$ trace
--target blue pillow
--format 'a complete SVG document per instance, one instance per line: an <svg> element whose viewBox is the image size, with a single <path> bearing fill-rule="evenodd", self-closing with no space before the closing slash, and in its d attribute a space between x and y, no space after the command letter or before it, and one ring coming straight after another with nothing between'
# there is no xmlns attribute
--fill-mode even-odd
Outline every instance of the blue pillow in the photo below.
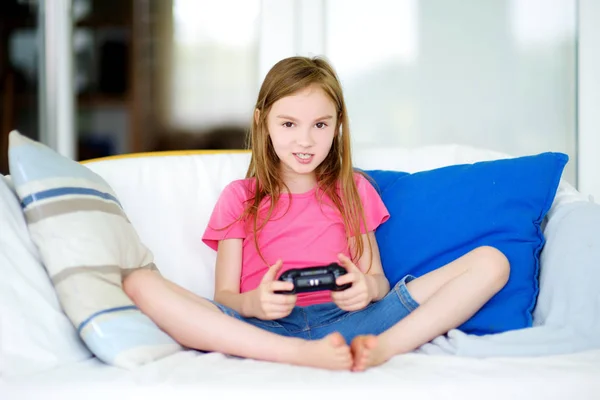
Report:
<svg viewBox="0 0 600 400"><path fill-rule="evenodd" d="M376 234L384 270L392 286L408 273L418 277L448 263L477 247L484 245L494 246L505 254L511 265L510 277L505 287L471 318L458 328L464 332L478 335L498 333L532 326L532 316L538 292L539 255L546 241L540 225L552 204L564 168L568 160L567 154L547 152L537 155L452 166L410 174L405 172L376 170L365 171L372 179L390 213L390 219L378 228Z"/></svg>

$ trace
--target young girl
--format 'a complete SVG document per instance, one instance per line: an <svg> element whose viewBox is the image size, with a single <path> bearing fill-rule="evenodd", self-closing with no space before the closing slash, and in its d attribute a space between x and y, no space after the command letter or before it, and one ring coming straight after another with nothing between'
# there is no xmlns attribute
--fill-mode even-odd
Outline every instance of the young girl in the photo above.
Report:
<svg viewBox="0 0 600 400"><path fill-rule="evenodd" d="M291 57L276 64L267 75L258 96L250 138L252 156L246 179L234 181L225 188L216 205L203 237L203 242L217 251L215 301L204 299L162 278L158 273L140 269L125 278L124 289L139 308L177 341L188 348L225 353L242 357L316 367L361 371L384 362L395 355L409 352L466 321L506 284L510 265L502 253L492 247L480 247L449 264L421 277L407 276L391 289L383 271L374 234L375 229L389 217L386 207L369 181L354 171L351 160L349 123L341 87L336 74L327 62L318 58ZM351 287L341 292L315 292L296 295L274 293L291 289L293 284L276 280L284 270L329 264L336 261L349 272L337 279L339 285L351 283Z"/></svg>

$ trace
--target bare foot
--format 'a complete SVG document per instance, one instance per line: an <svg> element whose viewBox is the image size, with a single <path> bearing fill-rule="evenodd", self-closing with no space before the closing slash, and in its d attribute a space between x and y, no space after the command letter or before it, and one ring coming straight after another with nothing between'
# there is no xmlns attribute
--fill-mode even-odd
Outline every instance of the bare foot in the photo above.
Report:
<svg viewBox="0 0 600 400"><path fill-rule="evenodd" d="M379 344L378 337L371 335L367 335L365 336L358 336L354 338L351 344L351 349L353 356L353 362L352 371L363 371L370 367L373 367L382 364L389 359L382 348Z"/></svg>
<svg viewBox="0 0 600 400"><path fill-rule="evenodd" d="M299 347L297 356L293 362L295 364L333 370L350 370L352 363L352 355L349 347L346 343L343 337L339 333L335 332L319 340L311 341L303 341Z"/></svg>

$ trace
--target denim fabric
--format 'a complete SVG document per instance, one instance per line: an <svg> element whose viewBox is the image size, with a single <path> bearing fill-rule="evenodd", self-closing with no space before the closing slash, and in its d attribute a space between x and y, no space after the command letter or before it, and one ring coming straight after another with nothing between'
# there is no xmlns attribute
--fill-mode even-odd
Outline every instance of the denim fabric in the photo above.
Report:
<svg viewBox="0 0 600 400"><path fill-rule="evenodd" d="M244 318L236 311L219 303L213 302L223 313L267 331L284 336L300 338L310 340L320 339L334 332L339 332L348 343L356 336L368 334L378 335L388 329L402 319L419 306L409 293L406 284L415 278L409 275L400 280L384 298L370 304L362 310L350 312L342 310L333 303L326 303L302 307L295 307L287 317L276 320L261 320L257 318Z"/></svg>

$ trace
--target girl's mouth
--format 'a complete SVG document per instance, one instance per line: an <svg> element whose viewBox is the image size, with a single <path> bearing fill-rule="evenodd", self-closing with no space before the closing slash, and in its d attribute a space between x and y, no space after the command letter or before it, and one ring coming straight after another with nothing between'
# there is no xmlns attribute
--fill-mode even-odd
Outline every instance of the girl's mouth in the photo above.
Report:
<svg viewBox="0 0 600 400"><path fill-rule="evenodd" d="M311 162L314 155L309 153L293 153L296 159L296 160L302 164L307 164Z"/></svg>

